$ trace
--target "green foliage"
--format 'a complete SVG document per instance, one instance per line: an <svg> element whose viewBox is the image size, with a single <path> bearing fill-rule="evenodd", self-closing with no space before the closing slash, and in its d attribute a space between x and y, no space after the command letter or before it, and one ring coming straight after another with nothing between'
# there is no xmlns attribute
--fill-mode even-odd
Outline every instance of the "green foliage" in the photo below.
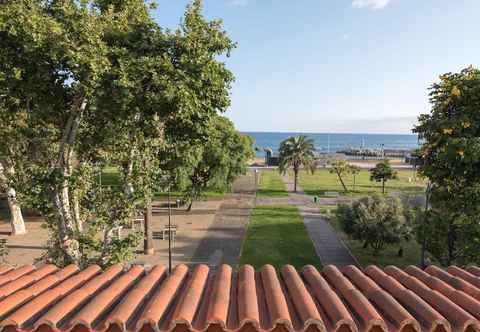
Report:
<svg viewBox="0 0 480 332"><path fill-rule="evenodd" d="M303 135L292 137L290 137L280 143L279 152L279 169L280 173L285 174L289 168L293 168L294 174L294 191L297 191L298 176L301 166L312 173L313 173L316 167L315 160L315 149L313 140Z"/></svg>
<svg viewBox="0 0 480 332"><path fill-rule="evenodd" d="M217 116L211 118L207 128L207 138L199 144L192 145L189 143L181 144L179 149L174 153L177 157L174 170L177 183L183 191L185 199L190 202L197 200L203 196L207 190L211 190L224 191L229 190L235 179L240 175L245 173L248 161L252 159L254 155L253 146L251 138L236 131L232 122L225 117Z"/></svg>
<svg viewBox="0 0 480 332"><path fill-rule="evenodd" d="M23 0L0 2L0 139L7 137L5 151L2 144L0 155L7 155L16 172L8 179L17 190L21 201L43 213L51 237L45 259L58 265L98 263L105 266L132 258L140 238L138 234L118 235L120 229L143 208L160 185L160 179L171 173L167 162L158 158L168 145L178 148L180 143L194 146L207 140L209 134L205 129L217 113L225 111L230 104L229 91L233 76L219 57L230 53L235 46L223 30L219 21L206 21L201 14L201 0L193 1L187 8L183 22L176 31L163 30L150 15L151 6L142 0L106 0L60 1ZM108 165L121 171L120 184L99 188L98 173Z"/></svg>
<svg viewBox="0 0 480 332"><path fill-rule="evenodd" d="M402 203L396 198L386 198L377 194L364 197L352 203L352 205L340 205L336 212L336 217L344 232L353 239L364 242L364 248L370 247L376 255L388 245L397 244L404 240L408 239L411 231L410 227L407 223L403 211Z"/></svg>
<svg viewBox="0 0 480 332"><path fill-rule="evenodd" d="M398 178L397 172L391 167L387 159L385 161L378 163L374 168L370 170L371 177L371 181L375 181L383 183L382 184L382 193L385 194L385 185L388 180L392 180Z"/></svg>
<svg viewBox="0 0 480 332"><path fill-rule="evenodd" d="M431 199L431 206L433 210L435 232L431 232L427 238L428 246L440 246L443 242L443 250L432 250L436 257L448 264L457 264L480 263L480 226L477 221L480 210L480 179L478 171L480 167L480 115L478 111L480 104L480 70L469 67L458 73L448 73L440 76L440 81L435 83L431 88L430 97L432 108L430 114L424 114L419 117L419 123L414 130L424 142L418 153L419 159L418 165L420 173L427 177L432 184Z"/></svg>
<svg viewBox="0 0 480 332"><path fill-rule="evenodd" d="M329 222L331 226L335 229L337 234L347 246L361 266L375 265L385 267L385 266L394 265L400 268L404 268L413 265L418 265L421 251L421 246L415 241L403 241L393 246L387 246L382 250L381 254L373 254L371 248L364 248L364 242L349 238L343 231L337 219L332 217ZM403 255L399 257L399 248L403 250Z"/></svg>

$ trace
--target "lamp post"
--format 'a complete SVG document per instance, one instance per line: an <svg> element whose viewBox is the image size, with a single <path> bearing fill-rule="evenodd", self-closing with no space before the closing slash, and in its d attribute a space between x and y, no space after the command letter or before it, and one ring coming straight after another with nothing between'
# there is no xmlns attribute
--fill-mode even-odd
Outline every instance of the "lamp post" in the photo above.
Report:
<svg viewBox="0 0 480 332"><path fill-rule="evenodd" d="M149 188L149 194L145 202L144 217L144 255L153 255L155 250L154 249L153 239L152 222L153 217L152 212L152 205L151 188ZM144 161L144 167L147 171L150 165L149 161L146 158Z"/></svg>
<svg viewBox="0 0 480 332"><path fill-rule="evenodd" d="M258 184L258 176L259 170L256 168L254 172L255 172L255 199L257 198Z"/></svg>
<svg viewBox="0 0 480 332"><path fill-rule="evenodd" d="M420 265L422 269L426 268L425 256L426 252L427 233L428 213L429 203L431 191L431 184L432 183L428 182L425 195L425 206L424 213L423 228L421 254L421 258Z"/></svg>
<svg viewBox="0 0 480 332"><path fill-rule="evenodd" d="M168 248L169 274L171 274L172 266L172 256L171 239L172 235L171 220L171 186L169 182L168 189L168 238Z"/></svg>

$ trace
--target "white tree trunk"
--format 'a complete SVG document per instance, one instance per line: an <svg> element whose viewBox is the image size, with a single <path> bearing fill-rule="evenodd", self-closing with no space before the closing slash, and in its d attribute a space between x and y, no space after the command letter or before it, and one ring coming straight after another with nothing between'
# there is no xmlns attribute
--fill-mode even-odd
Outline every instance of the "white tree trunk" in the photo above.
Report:
<svg viewBox="0 0 480 332"><path fill-rule="evenodd" d="M83 232L83 223L81 218L80 205L77 192L76 194L75 192L73 195L73 204L75 221L77 230L80 232Z"/></svg>
<svg viewBox="0 0 480 332"><path fill-rule="evenodd" d="M134 193L134 189L133 185L130 181L130 177L132 176L133 172L134 161L135 155L135 148L133 148L130 150L128 163L125 170L124 169L124 174L126 181L124 185L124 193L128 196L132 195Z"/></svg>
<svg viewBox="0 0 480 332"><path fill-rule="evenodd" d="M10 220L12 232L12 235L20 235L26 233L26 229L20 205L17 199L16 193L15 189L8 185L7 173L11 174L15 173L13 167L6 167L3 162L0 162L0 183L2 183L6 190L8 203L10 212Z"/></svg>
<svg viewBox="0 0 480 332"><path fill-rule="evenodd" d="M71 175L73 148L75 141L78 128L87 105L87 101L83 90L79 95L75 103L74 108L66 124L65 130L61 139L57 163L57 167L61 169L64 178L59 188L55 188L52 193L52 200L57 218L60 246L68 258L73 262L81 266L83 262L82 259L78 241L72 237L77 225L75 221L76 217L75 208L72 210L70 203L70 194L71 190L68 179Z"/></svg>
<svg viewBox="0 0 480 332"><path fill-rule="evenodd" d="M26 234L26 229L21 209L20 205L16 198L16 191L12 188L8 188L7 193L7 198L10 211L10 220L12 232L12 235L19 235Z"/></svg>

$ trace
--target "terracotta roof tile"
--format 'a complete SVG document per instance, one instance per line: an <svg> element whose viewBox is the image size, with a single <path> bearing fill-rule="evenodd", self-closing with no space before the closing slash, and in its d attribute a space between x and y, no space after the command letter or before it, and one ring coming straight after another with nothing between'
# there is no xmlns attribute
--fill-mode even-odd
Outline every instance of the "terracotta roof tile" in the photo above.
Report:
<svg viewBox="0 0 480 332"><path fill-rule="evenodd" d="M98 266L91 266L81 271L73 265L60 270L49 265L37 268L30 266L15 268L2 265L0 271L0 332L241 332L480 332L480 302L477 297L480 293L480 269L473 267L466 268L452 267L445 270L431 266L424 271L412 266L404 270L394 267L380 268L371 265L363 270L351 265L340 270L333 266L327 266L321 271L310 265L299 271L290 265L276 271L270 264L256 271L247 265L235 270L225 264L212 271L206 265L199 265L190 270L186 265L177 265L169 276L165 266L158 265L147 271L141 266L124 267L117 265L102 272Z"/></svg>

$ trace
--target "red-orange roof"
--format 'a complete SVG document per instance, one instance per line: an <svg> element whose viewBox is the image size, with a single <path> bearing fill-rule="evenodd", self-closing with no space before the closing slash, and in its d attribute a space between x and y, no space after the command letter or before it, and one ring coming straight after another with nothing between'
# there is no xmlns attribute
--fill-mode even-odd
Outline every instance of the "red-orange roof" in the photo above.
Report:
<svg viewBox="0 0 480 332"><path fill-rule="evenodd" d="M243 266L237 271L224 264L212 272L206 265L199 265L191 269L184 265L177 265L169 276L166 267L159 265L147 270L140 265L127 268L117 265L103 271L95 265L82 270L72 265L60 270L50 264L42 267L24 266L16 268L0 265L0 328L7 332L24 331L72 331L76 332L101 331L121 332L126 331L158 332L175 330L179 332L198 331L220 332L225 331L253 332L257 331L366 332L480 332L480 267L463 268L451 267L445 270L432 266L423 271L415 267L409 267L403 270L395 267L380 268L371 266L362 270L351 265L340 270L330 265L320 271L309 265L297 272L292 266L285 266L279 271L268 265L256 271L250 266Z"/></svg>

